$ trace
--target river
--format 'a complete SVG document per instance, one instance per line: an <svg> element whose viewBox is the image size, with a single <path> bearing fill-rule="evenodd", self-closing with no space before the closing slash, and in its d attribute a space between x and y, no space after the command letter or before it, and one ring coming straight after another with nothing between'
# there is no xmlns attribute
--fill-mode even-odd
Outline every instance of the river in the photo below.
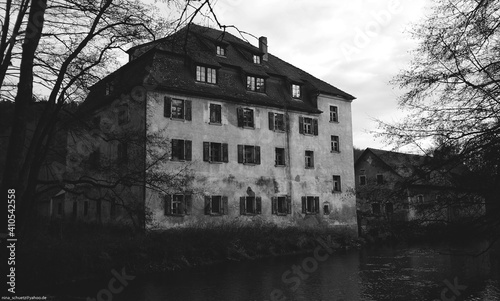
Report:
<svg viewBox="0 0 500 301"><path fill-rule="evenodd" d="M70 293L82 296L105 300L129 301L212 300L223 301L252 300L332 300L337 301L366 300L500 300L499 265L500 258L498 248L493 248L479 256L471 256L487 247L486 242L472 245L448 246L424 245L400 247L385 246L369 247L358 250L328 252L319 246L315 254L298 255L242 262L230 262L172 272L136 277L114 282L115 294L108 291L109 280L95 284Z"/></svg>

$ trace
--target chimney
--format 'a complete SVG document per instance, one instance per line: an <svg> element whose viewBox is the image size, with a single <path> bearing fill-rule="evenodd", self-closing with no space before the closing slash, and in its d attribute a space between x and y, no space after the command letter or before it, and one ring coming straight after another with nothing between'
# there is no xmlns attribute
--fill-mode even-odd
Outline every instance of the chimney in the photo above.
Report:
<svg viewBox="0 0 500 301"><path fill-rule="evenodd" d="M263 54L262 58L264 62L265 61L268 61L268 48L267 37L262 36L262 37L259 38L259 49Z"/></svg>

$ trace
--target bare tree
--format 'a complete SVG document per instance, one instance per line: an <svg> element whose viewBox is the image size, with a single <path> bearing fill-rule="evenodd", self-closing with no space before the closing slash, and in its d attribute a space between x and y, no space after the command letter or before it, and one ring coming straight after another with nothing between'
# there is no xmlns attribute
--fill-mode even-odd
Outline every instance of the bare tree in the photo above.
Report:
<svg viewBox="0 0 500 301"><path fill-rule="evenodd" d="M500 60L500 3L496 1L439 0L435 5L433 13L421 24L417 25L412 35L421 42L413 54L413 60L410 66L393 79L393 83L407 91L399 98L399 105L408 112L407 116L399 122L389 124L380 122L381 134L390 143L400 146L413 144L423 149L430 140L439 142L434 147L453 146L457 149L455 154L449 158L466 164L476 173L484 173L487 167L489 180L475 189L486 198L487 208L493 218L490 222L499 222L497 216L500 191L500 166L497 155L500 148L500 84L499 80Z"/></svg>

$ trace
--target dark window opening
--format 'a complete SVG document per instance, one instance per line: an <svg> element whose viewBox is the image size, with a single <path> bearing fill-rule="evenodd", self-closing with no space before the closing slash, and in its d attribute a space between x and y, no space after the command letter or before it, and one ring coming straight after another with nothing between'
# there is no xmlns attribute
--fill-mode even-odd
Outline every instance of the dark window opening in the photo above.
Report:
<svg viewBox="0 0 500 301"><path fill-rule="evenodd" d="M305 151L305 168L314 168L314 152L312 151Z"/></svg>
<svg viewBox="0 0 500 301"><path fill-rule="evenodd" d="M210 123L221 124L221 105L217 104L210 104Z"/></svg>
<svg viewBox="0 0 500 301"><path fill-rule="evenodd" d="M283 148L275 148L275 165L278 166L285 166L285 149Z"/></svg>

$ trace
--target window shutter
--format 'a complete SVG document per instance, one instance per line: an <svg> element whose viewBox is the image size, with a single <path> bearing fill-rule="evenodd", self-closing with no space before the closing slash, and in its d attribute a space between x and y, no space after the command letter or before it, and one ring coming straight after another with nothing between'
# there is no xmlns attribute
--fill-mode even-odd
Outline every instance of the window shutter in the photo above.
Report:
<svg viewBox="0 0 500 301"><path fill-rule="evenodd" d="M185 160L187 161L191 161L192 159L192 141L188 140L185 140Z"/></svg>
<svg viewBox="0 0 500 301"><path fill-rule="evenodd" d="M217 121L215 119L216 112L215 114L215 104L210 104L209 107L209 122L213 122Z"/></svg>
<svg viewBox="0 0 500 301"><path fill-rule="evenodd" d="M227 215L228 215L229 212L228 207L228 197L226 196L222 196L222 204L223 202L222 210L223 210L222 214Z"/></svg>
<svg viewBox="0 0 500 301"><path fill-rule="evenodd" d="M170 118L171 116L171 105L172 99L170 97L166 97L165 95L164 100L164 117Z"/></svg>
<svg viewBox="0 0 500 301"><path fill-rule="evenodd" d="M261 214L262 205L262 201L261 197L256 197L256 205L255 203L256 212L254 213L258 214Z"/></svg>
<svg viewBox="0 0 500 301"><path fill-rule="evenodd" d="M191 121L192 119L192 104L191 100L185 100L185 120Z"/></svg>
<svg viewBox="0 0 500 301"><path fill-rule="evenodd" d="M272 214L276 214L278 213L277 206L278 206L277 201L277 197L273 197L271 198L272 204Z"/></svg>
<svg viewBox="0 0 500 301"><path fill-rule="evenodd" d="M255 146L255 161L253 161L257 164L261 164L260 153L260 146Z"/></svg>
<svg viewBox="0 0 500 301"><path fill-rule="evenodd" d="M302 207L302 213L305 214L306 212L306 197L304 196L301 197Z"/></svg>
<svg viewBox="0 0 500 301"><path fill-rule="evenodd" d="M228 145L227 143L223 143L222 146L222 161L227 163L228 161Z"/></svg>
<svg viewBox="0 0 500 301"><path fill-rule="evenodd" d="M209 196L205 196L204 199L204 203L205 207L204 205L205 213L206 215L210 215L211 211L211 197Z"/></svg>
<svg viewBox="0 0 500 301"><path fill-rule="evenodd" d="M203 142L203 161L208 162L210 161L209 151L210 143L208 142Z"/></svg>
<svg viewBox="0 0 500 301"><path fill-rule="evenodd" d="M315 168L314 167L314 152L311 152L311 167Z"/></svg>
<svg viewBox="0 0 500 301"><path fill-rule="evenodd" d="M243 127L244 123L243 122L244 117L243 116L243 109L241 108L237 108L237 121L238 127Z"/></svg>
<svg viewBox="0 0 500 301"><path fill-rule="evenodd" d="M312 119L313 125L314 135L316 135L317 137L318 133L318 119Z"/></svg>
<svg viewBox="0 0 500 301"><path fill-rule="evenodd" d="M184 206L183 210L184 214L189 215L191 214L192 208L192 195L190 194L184 196Z"/></svg>
<svg viewBox="0 0 500 301"><path fill-rule="evenodd" d="M319 213L319 197L314 197L315 212L318 213Z"/></svg>
<svg viewBox="0 0 500 301"><path fill-rule="evenodd" d="M170 215L171 213L171 202L172 196L170 195L165 195L164 200L164 214L166 215Z"/></svg>
<svg viewBox="0 0 500 301"><path fill-rule="evenodd" d="M304 121L302 116L299 116L299 132L300 134L304 134Z"/></svg>
<svg viewBox="0 0 500 301"><path fill-rule="evenodd" d="M270 112L268 113L269 119L269 130L274 130L274 113Z"/></svg>
<svg viewBox="0 0 500 301"><path fill-rule="evenodd" d="M287 214L291 214L292 212L291 198L290 196L286 196L286 210Z"/></svg>
<svg viewBox="0 0 500 301"><path fill-rule="evenodd" d="M238 159L238 163L244 163L243 156L243 145L238 145L237 147L238 151L238 155L237 153Z"/></svg>
<svg viewBox="0 0 500 301"><path fill-rule="evenodd" d="M240 197L240 213L241 215L245 215L246 214L246 210L245 197Z"/></svg>

